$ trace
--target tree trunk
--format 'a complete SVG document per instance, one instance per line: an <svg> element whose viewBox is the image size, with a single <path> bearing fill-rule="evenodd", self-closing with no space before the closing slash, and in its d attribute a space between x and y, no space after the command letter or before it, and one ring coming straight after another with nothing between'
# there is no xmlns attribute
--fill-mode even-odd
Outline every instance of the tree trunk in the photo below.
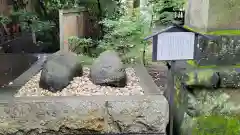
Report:
<svg viewBox="0 0 240 135"><path fill-rule="evenodd" d="M103 16L102 15L102 10L100 0L97 0L99 13L98 14L98 21L102 21ZM103 25L101 24L99 24L100 30L100 36L98 38L100 37L101 39L104 34Z"/></svg>
<svg viewBox="0 0 240 135"><path fill-rule="evenodd" d="M5 16L9 15L10 11L9 6L7 0L2 0L2 3L0 5L0 15L7 15Z"/></svg>
<svg viewBox="0 0 240 135"><path fill-rule="evenodd" d="M34 44L37 44L36 37L36 35L34 31L32 29L32 39Z"/></svg>
<svg viewBox="0 0 240 135"><path fill-rule="evenodd" d="M27 1L26 10L29 12L35 12L36 11L35 8L38 2L37 0L29 0Z"/></svg>

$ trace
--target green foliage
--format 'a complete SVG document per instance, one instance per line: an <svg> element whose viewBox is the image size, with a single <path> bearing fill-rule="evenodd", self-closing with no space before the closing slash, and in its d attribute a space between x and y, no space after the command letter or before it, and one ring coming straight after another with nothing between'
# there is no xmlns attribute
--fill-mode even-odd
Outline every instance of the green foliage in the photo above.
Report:
<svg viewBox="0 0 240 135"><path fill-rule="evenodd" d="M93 40L89 38L85 39L87 38L70 37L68 41L71 52L72 51L78 54L89 56L93 56L95 55L91 53L91 49L93 48L94 44Z"/></svg>
<svg viewBox="0 0 240 135"><path fill-rule="evenodd" d="M88 18L90 28L88 30L91 36L90 37L94 39L103 37L102 28L102 26L97 23L102 20L104 18L118 19L121 15L122 13L120 9L121 9L121 4L120 0L103 0L105 1L97 0L67 0L69 1L63 0L43 0L43 4L45 8L45 13L47 17L47 19L53 21L57 27L58 25L59 27L59 20L58 22L59 17L58 12L59 9L70 9L84 7L87 11L89 15ZM59 30L55 30L57 34L55 35L58 35Z"/></svg>
<svg viewBox="0 0 240 135"><path fill-rule="evenodd" d="M11 22L11 19L5 16L0 16L0 23L3 24L7 24Z"/></svg>
<svg viewBox="0 0 240 135"><path fill-rule="evenodd" d="M102 52L106 50L113 50L119 53L124 63L132 63L141 62L142 55L143 49L148 43L148 41L144 41L143 39L150 33L149 30L149 24L142 19L139 14L134 14L137 16L123 16L118 19L117 18L111 19L105 19L100 23L104 25L105 34L102 40L97 41L97 43L90 39L84 39L86 38L81 39L76 37L73 37L69 39L69 43L71 50L79 54L80 54L93 57L97 56Z"/></svg>
<svg viewBox="0 0 240 135"><path fill-rule="evenodd" d="M44 2L45 6L49 9L47 10L52 10L67 9L72 8L77 6L77 1L75 0L66 0L68 1L64 0L44 0Z"/></svg>
<svg viewBox="0 0 240 135"><path fill-rule="evenodd" d="M152 6L153 18L153 22L156 24L168 24L172 22L174 22L174 13L172 11L176 9L180 9L183 8L184 2L184 0L149 0L148 5L151 6Z"/></svg>
<svg viewBox="0 0 240 135"><path fill-rule="evenodd" d="M193 130L193 135L239 135L240 133L240 126L239 119L238 119L235 117L231 117L220 115L213 115L211 116L203 116L199 117L196 119L197 125Z"/></svg>
<svg viewBox="0 0 240 135"><path fill-rule="evenodd" d="M14 22L19 22L21 26L22 29L28 31L26 30L30 30L36 32L40 32L47 31L51 30L54 26L53 22L49 21L44 21L40 19L36 13L28 12L23 10L19 10L21 11L12 12L11 16L12 20L16 21Z"/></svg>
<svg viewBox="0 0 240 135"><path fill-rule="evenodd" d="M147 44L147 41L142 40L147 36L145 35L149 34L149 29L147 24L145 24L143 20L138 16L124 16L117 20L112 20L106 19L102 22L104 25L106 29L107 33L104 37L102 41L100 41L100 47L104 50L114 50L119 53L121 57L122 57L124 62L129 63L133 63L138 61L141 57L141 53L143 50L143 46Z"/></svg>
<svg viewBox="0 0 240 135"><path fill-rule="evenodd" d="M53 45L55 45L59 44L59 12L57 12L61 9L70 9L82 7L85 7L89 14L90 15L88 19L91 23L88 25L93 26L88 30L92 30L92 31L97 33L98 35L100 38L103 34L98 34L102 32L98 32L95 31L99 31L99 26L96 25L101 19L105 17L114 18L120 14L115 14L116 12L111 10L104 10L109 8L104 7L108 4L105 3L110 3L113 1L111 0L102 1L100 0L64 0L45 0L34 2L35 6L35 12L33 13L26 10L27 0L24 1L20 0L18 1L14 1L14 10L11 15L10 19L14 22L20 23L21 25L22 30L35 32L37 39L45 43L49 43ZM0 21L3 23L8 23L5 18L8 18L6 17L0 17ZM118 5L118 0L113 0L117 2L115 4L110 6L111 8L115 10L115 6L116 5ZM113 16L111 13L109 12L114 12ZM117 8L116 8L117 11L119 9ZM100 30L101 31L101 27Z"/></svg>
<svg viewBox="0 0 240 135"><path fill-rule="evenodd" d="M124 6L121 1L122 0L113 0L114 2L114 4L112 5L110 5L112 9L113 10L106 10L105 8L104 13L105 18L111 19L112 20L116 20L120 18L120 17L124 15ZM110 7L108 6L107 8L109 9ZM104 2L101 3L104 4Z"/></svg>
<svg viewBox="0 0 240 135"><path fill-rule="evenodd" d="M58 28L59 24L59 20L58 9L66 9L84 7L86 8L90 16L89 20L90 20L91 29L96 32L100 27L101 31L104 31L104 34L99 34L101 41L95 41L95 38L83 38L71 37L69 40L70 49L78 54L85 56L92 57L96 57L100 53L105 50L114 50L118 52L126 63L138 61L142 56L141 55L144 46L148 42L143 40L149 33L149 27L147 23L137 13L133 14L136 16L124 16L125 10L124 6L121 0L108 0L104 1L98 0L67 0L44 0L38 3L41 11L37 11L36 13L27 12L24 8L17 8L16 7L17 11L13 12L11 17L13 21L20 22L23 30L30 30L36 33L41 37L41 39L47 35L51 36L51 38L46 38L52 41L58 39L59 32ZM101 21L99 26L96 26L99 21ZM95 30L95 26L98 27Z"/></svg>
<svg viewBox="0 0 240 135"><path fill-rule="evenodd" d="M89 67L87 66L91 66L94 60L94 58L84 55L78 55L78 59L81 63L83 65Z"/></svg>
<svg viewBox="0 0 240 135"><path fill-rule="evenodd" d="M59 27L54 27L57 25L51 20L46 20L42 18L36 13L32 12L28 12L25 10L19 10L17 11L13 11L11 14L10 19L11 17L12 22L19 23L21 27L22 30L25 31L30 32L34 32L36 35L37 40L38 38L38 43L43 42L47 42L51 44L58 44L56 43L56 39L57 38L53 37L52 32Z"/></svg>

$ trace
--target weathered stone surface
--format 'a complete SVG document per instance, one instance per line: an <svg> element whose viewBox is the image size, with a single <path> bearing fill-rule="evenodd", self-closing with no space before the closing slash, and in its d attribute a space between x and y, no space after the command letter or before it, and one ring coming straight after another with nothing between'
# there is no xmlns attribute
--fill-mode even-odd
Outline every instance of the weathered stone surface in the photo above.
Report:
<svg viewBox="0 0 240 135"><path fill-rule="evenodd" d="M218 74L217 73L214 69L200 69L198 70L190 71L186 71L184 75L183 74L182 83L183 83L189 87L194 88L202 87L205 88L214 88L218 87L220 79Z"/></svg>
<svg viewBox="0 0 240 135"><path fill-rule="evenodd" d="M227 68L225 69L221 69L223 70L219 71L219 75L221 79L220 82L220 87L227 88L240 88L240 68Z"/></svg>
<svg viewBox="0 0 240 135"><path fill-rule="evenodd" d="M175 104L173 112L174 121L173 126L174 129L173 134L176 135L181 135L180 132L181 134L181 129L180 127L184 118L184 115L187 109L191 107L192 106L187 106L188 97L187 93L188 91L183 88L187 88L183 86L180 77L181 79L181 75L179 78L179 76L175 76L175 85L174 87L176 91L175 93L174 100L174 106ZM172 84L171 82L170 85ZM168 91L170 91L169 89Z"/></svg>
<svg viewBox="0 0 240 135"><path fill-rule="evenodd" d="M89 129L90 131L99 132L103 131L104 127L104 102L98 101L99 102L89 101L83 101L71 98L62 98L62 97L55 101L51 100L42 101L44 100L34 101L25 101L23 100L19 101L15 101L5 105L5 107L1 107L1 114L0 133L5 134L10 133L14 133L20 131L28 132L35 129L38 129L43 132L49 130L57 131L64 126L68 128L75 129ZM59 101L62 99L64 101Z"/></svg>
<svg viewBox="0 0 240 135"><path fill-rule="evenodd" d="M74 54L70 53L66 53L62 54L54 55L52 57L47 60L43 67L41 74L39 85L42 88L49 90L53 92L57 92L57 91L61 90L67 86L74 77L78 76L82 76L83 73L81 64L80 62Z"/></svg>
<svg viewBox="0 0 240 135"><path fill-rule="evenodd" d="M193 70L198 72L194 73L191 68L191 70L187 70L183 72L187 76L182 76L182 73L178 74L175 80L175 87L176 91L175 100L176 105L175 109L177 113L174 114L175 120L174 126L175 131L176 129L180 128L179 132L175 135L184 134L189 135L193 134L192 132L196 127L196 119L200 117L218 115L225 116L223 115L232 116L239 116L240 112L240 97L239 99L240 91L238 87L237 88L238 82L238 72L237 68L229 67L221 67L213 69L197 69ZM218 87L213 90L210 84L212 77L216 73L219 77ZM200 73L202 79L197 78ZM184 111L184 115L177 115ZM197 87L200 83L202 87ZM186 87L186 85L190 86L192 87ZM177 117L181 117L177 119Z"/></svg>
<svg viewBox="0 0 240 135"><path fill-rule="evenodd" d="M239 110L238 112L240 113L239 107L240 103L239 97L240 93L239 89L232 88L219 88L214 90L210 90L206 88L202 88L188 89L187 87L183 87L179 88L179 78L175 83L175 87L177 91L177 94L175 95L176 103L177 106L184 106L182 107L187 109L185 111L189 116L193 117L201 115L212 114L210 113L217 112L225 113L229 112L233 113L237 110ZM179 89L184 89L180 91ZM178 93L180 93L180 97Z"/></svg>
<svg viewBox="0 0 240 135"><path fill-rule="evenodd" d="M108 130L111 132L120 133L132 133L130 132L137 133L165 133L165 130L168 123L168 112L168 105L166 99L162 96L151 96L151 100L149 97L145 100L141 100L137 101L136 100L122 101L108 101L107 104L107 111L109 118L108 120L109 126Z"/></svg>
<svg viewBox="0 0 240 135"><path fill-rule="evenodd" d="M240 53L239 46L239 36L235 35L237 36L217 36L219 37L215 39L217 40L212 40L204 38L199 38L199 47L201 50L202 51L198 52L197 57L195 60L198 61L199 65L204 66L214 65L217 66L227 66L232 65L239 64L240 60L239 57Z"/></svg>
<svg viewBox="0 0 240 135"><path fill-rule="evenodd" d="M220 88L216 89L213 91L206 88L196 88L196 87L190 90L186 88L185 87L184 91L187 91L187 98L188 96L187 105L188 109L187 110L187 114L191 116L196 116L196 114L200 115L201 114L209 114L213 112L219 112L226 113L225 111L233 113L240 113L239 106L240 106L239 101L240 103L239 96L240 95L239 90L240 80L238 68L228 67L227 68L217 69L213 70L218 73L220 78ZM220 109L222 108L220 107L226 107L224 108Z"/></svg>
<svg viewBox="0 0 240 135"><path fill-rule="evenodd" d="M194 90L194 94L190 94L191 96L191 100L188 100L188 106L192 106L192 110L195 110L195 113L199 114L194 116L205 115L209 115L213 113L227 113L233 111L232 108L233 103L229 101L230 96L226 93L225 93L223 89L219 89L213 92L206 89L201 89L203 90ZM188 115L193 116L195 115L190 115L190 113L188 113Z"/></svg>
<svg viewBox="0 0 240 135"><path fill-rule="evenodd" d="M207 116L217 115L222 116L226 115L227 116L237 116L240 114L239 89L218 89L214 91L206 89L195 89L190 92L187 92L187 101L185 113L182 119L182 121L176 121L175 123L177 124L176 127L180 127L180 133L185 135L192 135L193 129L197 128L197 118ZM181 108L178 108L178 114L181 110ZM186 106L183 103L182 106ZM185 91L189 91L187 90L185 89Z"/></svg>
<svg viewBox="0 0 240 135"><path fill-rule="evenodd" d="M186 113L190 116L198 116L200 112L199 105L198 107L198 102L196 98L192 93L188 92L187 93L187 102L188 100L187 105L187 109Z"/></svg>
<svg viewBox="0 0 240 135"><path fill-rule="evenodd" d="M195 126L196 122L195 122L193 117L189 116L186 112L184 115L184 117L182 123L179 125L177 126L179 126L181 130L179 134L186 135L194 135L192 134L193 128Z"/></svg>
<svg viewBox="0 0 240 135"><path fill-rule="evenodd" d="M45 134L49 133L53 134L61 133L66 135L70 133L74 134L85 133L95 133L99 134L128 132L132 131L149 133L158 132L165 133L165 129L168 122L168 104L165 98L161 95L154 96L130 96L122 97L109 96L83 97L46 97L42 98L38 97L34 98L17 98L13 101L8 103L1 102L0 111L1 115L0 120L0 134L15 134L19 133L26 134L31 133L40 134ZM119 125L122 131L111 128L114 123L124 124L123 125Z"/></svg>
<svg viewBox="0 0 240 135"><path fill-rule="evenodd" d="M220 89L219 91L211 92L210 92L206 90L201 90L203 91L196 90L194 98L196 99L195 107L195 111L201 112L198 114L200 115L192 115L188 113L189 109L185 114L183 120L179 125L181 128L181 133L185 135L190 135L194 134L199 133L199 131L206 133L207 130L208 132L212 129L215 134L221 134L225 132L225 134L231 134L234 132L226 133L226 132L233 128L237 128L237 133L235 132L233 133L239 134L239 115L240 111L239 96L240 92L236 93L238 91L231 89ZM231 124L230 128L226 123L227 123ZM189 101L188 104L192 104ZM231 91L233 92L228 92Z"/></svg>
<svg viewBox="0 0 240 135"><path fill-rule="evenodd" d="M99 85L106 85L111 86L122 87L126 86L126 82L127 78L124 66L120 58L116 52L112 51L106 51L102 53L101 53L99 57L94 61L90 69L90 77L93 83Z"/></svg>

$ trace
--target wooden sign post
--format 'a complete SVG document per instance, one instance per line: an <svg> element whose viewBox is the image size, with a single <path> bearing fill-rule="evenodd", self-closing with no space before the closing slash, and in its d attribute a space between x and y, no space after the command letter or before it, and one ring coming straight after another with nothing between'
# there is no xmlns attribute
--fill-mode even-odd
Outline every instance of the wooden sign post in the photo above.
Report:
<svg viewBox="0 0 240 135"><path fill-rule="evenodd" d="M197 41L198 43L197 36L200 36L199 35L209 39L213 39L214 37L203 35L200 34L184 28L182 26L174 25L162 31L152 35L144 39L147 40L153 37L153 48L152 57L153 61L170 61L170 65L169 74L168 78L170 82L168 85L168 91L167 95L165 95L169 103L170 109L170 116L169 114L170 120L170 132L169 130L170 135L173 135L173 128L174 118L173 111L175 106L174 103L175 90L174 85L175 64L176 60L190 60L194 59L195 55L195 51L197 48Z"/></svg>

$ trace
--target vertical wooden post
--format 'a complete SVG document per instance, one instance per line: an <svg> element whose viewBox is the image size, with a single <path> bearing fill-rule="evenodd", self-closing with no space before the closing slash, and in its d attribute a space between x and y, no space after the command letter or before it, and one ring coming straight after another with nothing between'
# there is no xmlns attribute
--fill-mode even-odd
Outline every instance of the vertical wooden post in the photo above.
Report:
<svg viewBox="0 0 240 135"><path fill-rule="evenodd" d="M10 11L9 4L8 6L8 1L6 0L0 0L0 15L9 15Z"/></svg>
<svg viewBox="0 0 240 135"><path fill-rule="evenodd" d="M60 37L60 51L63 51L64 49L64 37L63 24L63 12L61 9L59 12L59 27L60 33L59 31Z"/></svg>
<svg viewBox="0 0 240 135"><path fill-rule="evenodd" d="M69 37L73 36L80 37L85 37L86 35L86 29L85 24L86 26L85 8L80 8L80 9L62 10L59 11L59 15L60 39L60 50L63 51L69 51L69 47L68 42Z"/></svg>

